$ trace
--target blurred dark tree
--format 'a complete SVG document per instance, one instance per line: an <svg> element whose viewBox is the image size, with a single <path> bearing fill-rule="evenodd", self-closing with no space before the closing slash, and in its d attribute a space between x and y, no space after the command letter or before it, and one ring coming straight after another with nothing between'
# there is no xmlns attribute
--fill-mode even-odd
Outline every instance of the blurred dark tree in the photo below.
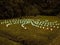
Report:
<svg viewBox="0 0 60 45"><path fill-rule="evenodd" d="M49 15L47 16L52 15L57 15L60 11L60 0L0 0L0 19L9 18L15 18L25 16L29 16L32 15L30 16L43 15Z"/></svg>
<svg viewBox="0 0 60 45"><path fill-rule="evenodd" d="M29 3L26 4L36 5L36 7L39 11L41 15L57 15L60 11L60 5L59 7L60 3L60 0L24 0Z"/></svg>
<svg viewBox="0 0 60 45"><path fill-rule="evenodd" d="M22 5L23 2L19 0L0 0L0 18L3 18L1 19L6 18L14 18L22 16L23 12ZM20 4L20 5L19 6L19 4Z"/></svg>

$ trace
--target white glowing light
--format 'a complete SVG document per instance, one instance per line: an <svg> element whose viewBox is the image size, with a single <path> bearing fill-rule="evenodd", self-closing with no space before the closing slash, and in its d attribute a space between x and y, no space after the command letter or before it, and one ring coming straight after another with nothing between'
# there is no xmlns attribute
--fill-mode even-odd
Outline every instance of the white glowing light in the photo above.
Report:
<svg viewBox="0 0 60 45"><path fill-rule="evenodd" d="M59 28L59 26L56 27Z"/></svg>

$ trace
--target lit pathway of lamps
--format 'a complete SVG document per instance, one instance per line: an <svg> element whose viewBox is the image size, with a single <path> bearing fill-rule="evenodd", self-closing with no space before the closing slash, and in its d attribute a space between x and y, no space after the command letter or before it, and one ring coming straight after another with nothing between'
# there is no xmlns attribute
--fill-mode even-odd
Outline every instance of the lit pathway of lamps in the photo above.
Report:
<svg viewBox="0 0 60 45"><path fill-rule="evenodd" d="M21 24L21 28L22 26L25 30L26 29L28 28L24 26L27 24L31 24L31 25L39 28L44 29L46 28L47 30L50 29L51 31L55 29L53 28L58 28L56 29L60 28L59 25L60 27L60 23L57 22L59 21L55 21L43 20L35 19L37 20L31 19L10 19L8 20L0 20L0 24L6 24L6 27L9 27L9 25L17 24Z"/></svg>

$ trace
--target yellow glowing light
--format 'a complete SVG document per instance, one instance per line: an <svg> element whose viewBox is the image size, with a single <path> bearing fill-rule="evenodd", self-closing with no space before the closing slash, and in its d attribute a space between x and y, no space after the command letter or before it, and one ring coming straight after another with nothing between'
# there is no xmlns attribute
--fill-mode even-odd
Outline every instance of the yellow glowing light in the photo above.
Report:
<svg viewBox="0 0 60 45"><path fill-rule="evenodd" d="M56 27L59 28L59 26Z"/></svg>
<svg viewBox="0 0 60 45"><path fill-rule="evenodd" d="M24 29L27 29L25 26Z"/></svg>
<svg viewBox="0 0 60 45"><path fill-rule="evenodd" d="M6 28L7 27L12 24L6 24Z"/></svg>
<svg viewBox="0 0 60 45"><path fill-rule="evenodd" d="M54 29L51 28L50 30L52 31Z"/></svg>
<svg viewBox="0 0 60 45"><path fill-rule="evenodd" d="M45 28L44 26L43 29Z"/></svg>
<svg viewBox="0 0 60 45"><path fill-rule="evenodd" d="M56 26L53 26L54 29Z"/></svg>
<svg viewBox="0 0 60 45"><path fill-rule="evenodd" d="M42 28L41 25L40 28Z"/></svg>
<svg viewBox="0 0 60 45"><path fill-rule="evenodd" d="M48 27L47 30L49 29Z"/></svg>

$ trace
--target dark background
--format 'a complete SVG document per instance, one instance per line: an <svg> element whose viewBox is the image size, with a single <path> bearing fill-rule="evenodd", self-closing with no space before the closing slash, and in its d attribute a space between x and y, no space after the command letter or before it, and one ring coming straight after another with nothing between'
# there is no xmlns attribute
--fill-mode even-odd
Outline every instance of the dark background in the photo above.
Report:
<svg viewBox="0 0 60 45"><path fill-rule="evenodd" d="M60 3L60 0L0 0L0 19L2 19L15 18L25 16L36 16L40 15L51 16L57 16L60 12L60 5L59 7Z"/></svg>

